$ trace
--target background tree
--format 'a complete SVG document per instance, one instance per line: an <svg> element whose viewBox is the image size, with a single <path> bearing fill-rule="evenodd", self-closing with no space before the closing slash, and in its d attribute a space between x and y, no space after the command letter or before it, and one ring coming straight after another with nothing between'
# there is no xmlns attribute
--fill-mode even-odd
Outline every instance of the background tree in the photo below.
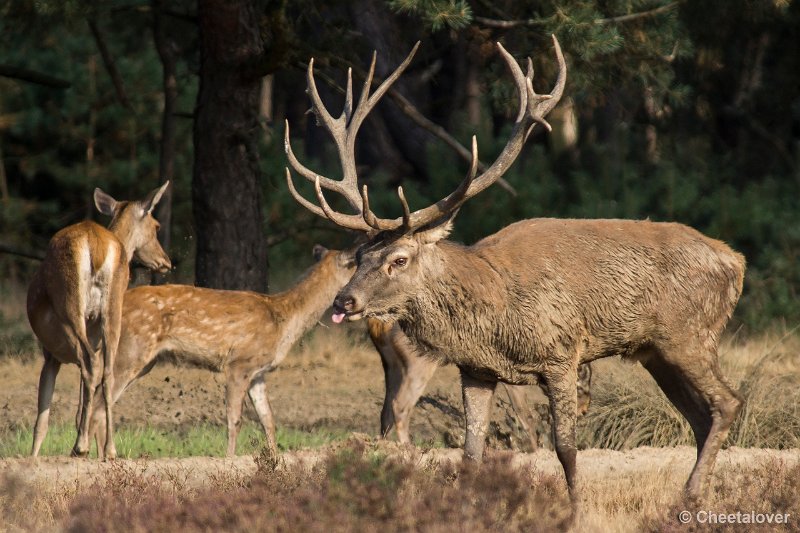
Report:
<svg viewBox="0 0 800 533"><path fill-rule="evenodd" d="M197 239L195 282L201 286L229 289L246 289L267 292L267 249L263 226L259 160L257 141L260 91L263 72L260 66L264 48L258 24L258 15L253 1L200 0L198 4L198 19L200 35L200 78L194 125L194 149L195 161L192 188L193 211Z"/></svg>

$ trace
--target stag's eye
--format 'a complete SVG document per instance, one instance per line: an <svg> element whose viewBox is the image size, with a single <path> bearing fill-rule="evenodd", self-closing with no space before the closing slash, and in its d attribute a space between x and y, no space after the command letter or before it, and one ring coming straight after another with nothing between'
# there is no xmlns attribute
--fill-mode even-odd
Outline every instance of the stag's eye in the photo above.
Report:
<svg viewBox="0 0 800 533"><path fill-rule="evenodd" d="M402 267L406 266L408 260L404 257L397 257L393 262L394 266L398 267Z"/></svg>

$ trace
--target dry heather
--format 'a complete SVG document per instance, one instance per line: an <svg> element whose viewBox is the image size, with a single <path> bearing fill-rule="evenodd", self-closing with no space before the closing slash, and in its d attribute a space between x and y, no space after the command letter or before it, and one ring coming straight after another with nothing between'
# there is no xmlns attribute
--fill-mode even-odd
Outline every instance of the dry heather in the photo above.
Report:
<svg viewBox="0 0 800 533"><path fill-rule="evenodd" d="M0 487L0 522L8 531L263 531L430 531L473 530L617 532L660 531L726 531L718 524L692 522L685 526L678 520L679 512L689 511L695 518L703 513L788 514L788 524L728 529L740 531L800 531L800 497L796 481L800 473L798 454L724 452L708 499L696 506L679 500L680 491L692 459L693 449L640 449L635 452L590 451L578 459L586 466L594 465L581 480L583 497L571 528L566 486L551 451L528 456L506 452L490 452L484 465L454 462L459 456L438 449L424 454L421 450L360 437L330 447L309 462L289 453L284 461L261 455L247 472L218 470L201 482L187 471L154 469L149 461L118 461L102 469L102 474L82 482L38 483L6 475ZM646 469L636 462L647 461Z"/></svg>
<svg viewBox="0 0 800 533"><path fill-rule="evenodd" d="M71 531L134 531L449 531L454 530L493 531L504 529L535 531L564 530L569 518L565 491L556 477L535 475L532 470L513 467L510 455L497 456L480 467L472 463L454 464L449 462L420 464L418 455L390 458L355 440L350 445L331 451L319 465L311 469L296 465L276 468L272 461L261 459L257 473L250 478L220 479L198 492L182 486L171 488L155 477L143 475L134 468L115 468L80 493L60 498L51 514L52 524L31 518L22 505L5 503L5 523L21 529L47 529L53 525ZM17 489L8 483L17 483L7 480L5 489ZM66 512L64 502L71 500Z"/></svg>

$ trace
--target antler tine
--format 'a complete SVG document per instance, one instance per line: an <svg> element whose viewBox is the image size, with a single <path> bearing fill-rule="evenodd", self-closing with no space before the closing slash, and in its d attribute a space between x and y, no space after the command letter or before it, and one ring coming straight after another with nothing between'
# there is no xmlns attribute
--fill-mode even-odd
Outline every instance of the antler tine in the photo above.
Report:
<svg viewBox="0 0 800 533"><path fill-rule="evenodd" d="M407 200L406 200L402 186L398 186L397 191L398 197L401 203L403 210L403 217L402 215L403 223L403 227L407 232L411 227L411 218L410 209Z"/></svg>
<svg viewBox="0 0 800 533"><path fill-rule="evenodd" d="M378 102L409 65L417 51L420 45L420 41L417 42L402 63L380 85L373 94L369 94L376 63L376 53L373 53L372 60L359 101L356 112L354 114L351 124L355 133L360 125L371 110Z"/></svg>
<svg viewBox="0 0 800 533"><path fill-rule="evenodd" d="M308 210L317 215L325 218L326 216L322 209L307 200L299 194L295 187L288 167L286 167L286 179L289 190L295 200Z"/></svg>
<svg viewBox="0 0 800 533"><path fill-rule="evenodd" d="M554 87L550 94L540 95L536 94L532 85L533 72L531 59L528 57L529 65L529 76L527 76L526 88L528 93L530 118L536 123L542 124L548 131L552 131L552 127L544 118L557 104L560 100L566 83L566 63L559 43L555 35L552 35L556 55L559 68L557 79Z"/></svg>
<svg viewBox="0 0 800 533"><path fill-rule="evenodd" d="M348 125L353 127L355 132L357 132L361 123L371 109L371 107L368 102L376 65L377 57L377 52L373 51L369 69L365 78L355 111ZM354 141L355 136L353 136Z"/></svg>
<svg viewBox="0 0 800 533"><path fill-rule="evenodd" d="M315 192L324 216L339 226L348 229L369 232L374 228L366 224L361 214L349 215L338 213L330 207L324 196L320 183L319 177L315 181Z"/></svg>
<svg viewBox="0 0 800 533"><path fill-rule="evenodd" d="M370 106L372 106L387 92L390 87L402 74L410 63L415 55L421 43L420 41L417 41L405 59L390 76L385 79L374 93L370 97Z"/></svg>
<svg viewBox="0 0 800 533"><path fill-rule="evenodd" d="M307 92L312 101L312 109L318 121L322 123L327 129L332 130L335 126L335 121L322 102L317 89L313 70L314 58L310 58L307 70Z"/></svg>
<svg viewBox="0 0 800 533"><path fill-rule="evenodd" d="M343 110L342 115L345 119L348 124L352 115L353 108L352 107L353 103L352 82L352 68L348 68L347 75L346 91L344 107Z"/></svg>
<svg viewBox="0 0 800 533"><path fill-rule="evenodd" d="M528 93L526 88L527 78L522 72L518 64L511 54L498 42L497 46L511 73L515 83L520 101L519 110L515 123L519 123L523 119L528 103ZM528 73L532 76L532 66Z"/></svg>
<svg viewBox="0 0 800 533"><path fill-rule="evenodd" d="M368 190L367 185L362 185L361 194L363 209L363 221L372 229L380 231L393 230L401 226L400 219L389 220L378 218L371 210L369 205Z"/></svg>

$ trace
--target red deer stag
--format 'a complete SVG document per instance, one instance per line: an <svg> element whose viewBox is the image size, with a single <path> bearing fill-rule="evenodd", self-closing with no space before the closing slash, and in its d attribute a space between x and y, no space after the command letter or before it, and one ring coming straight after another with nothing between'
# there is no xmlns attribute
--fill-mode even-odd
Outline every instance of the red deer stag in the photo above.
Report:
<svg viewBox="0 0 800 533"><path fill-rule="evenodd" d="M419 354L396 323L368 319L368 332L381 357L385 380L385 397L381 413L380 426L381 437L387 438L392 429L396 430L398 441L402 443L410 443L410 420L413 409L439 365L437 361ZM531 449L538 448L538 438L536 432L538 416L528 404L520 386L505 385L518 421L522 428L528 435ZM588 410L591 400L590 391L592 371L589 363L578 366L578 416L584 415ZM546 387L542 382L537 383L547 395Z"/></svg>
<svg viewBox="0 0 800 533"><path fill-rule="evenodd" d="M89 415L93 412L95 391L102 382L106 403L106 427L109 437L105 445L104 455L111 459L116 457L113 435L112 405L109 401L114 385L114 365L119 339L123 295L129 282L129 263L134 258L152 270L166 272L172 265L157 239L158 223L151 214L168 186L168 181L141 201L117 201L98 188L94 193L95 204L100 213L113 217L107 229L89 220L63 228L51 239L44 260L30 283L27 298L27 314L32 329L42 344L44 359L38 390L38 413L34 431L32 455L37 456L47 431L51 401L56 378L62 363L79 364L82 384L77 417L78 436L71 454L85 457L89 451Z"/></svg>
<svg viewBox="0 0 800 533"><path fill-rule="evenodd" d="M707 484L719 450L742 403L721 374L716 353L720 337L741 293L745 259L726 245L682 224L624 220L527 219L511 225L469 247L445 240L459 207L497 180L515 160L535 123L550 129L544 117L561 98L566 78L566 63L554 37L559 72L553 93L540 96L533 91L531 62L525 76L516 61L498 44L516 83L520 109L507 144L493 164L477 176L477 143L473 136L471 169L456 190L436 204L411 212L401 188L397 191L404 215L395 219L380 219L370 210L367 188L358 189L353 146L355 135L365 116L410 61L412 55L369 97L374 62L355 111L349 88L343 115L334 120L321 103L313 78L313 62L308 67L308 84L314 112L336 141L344 174L339 182L315 174L297 161L286 138L288 161L304 178L313 181L319 206L303 198L294 187L287 167L287 183L293 196L303 206L345 228L365 232L371 239L358 250L356 274L334 299L335 321L369 318L397 322L414 346L438 361L460 367L466 418L465 456L477 460L482 457L490 402L497 383L530 384L539 375L548 386L556 451L573 498L577 497L575 432L578 364L613 355L638 361L649 371L665 394L689 422L696 437L698 457L685 489L690 496L699 497ZM346 214L335 211L324 198L323 189L341 193L357 213Z"/></svg>
<svg viewBox="0 0 800 533"><path fill-rule="evenodd" d="M214 290L181 285L143 286L125 292L113 401L117 400L131 382L147 374L157 362L159 356L168 353L179 361L226 374L226 403L228 435L227 456L234 456L245 394L249 395L266 435L267 444L273 452L277 451L274 422L264 375L273 370L282 362L297 339L318 322L337 292L349 279L355 268L353 252L328 251L323 246L315 246L314 253L317 262L297 284L282 293L267 295L244 291ZM92 420L91 434L95 436L99 448L105 441L102 406L98 405Z"/></svg>

